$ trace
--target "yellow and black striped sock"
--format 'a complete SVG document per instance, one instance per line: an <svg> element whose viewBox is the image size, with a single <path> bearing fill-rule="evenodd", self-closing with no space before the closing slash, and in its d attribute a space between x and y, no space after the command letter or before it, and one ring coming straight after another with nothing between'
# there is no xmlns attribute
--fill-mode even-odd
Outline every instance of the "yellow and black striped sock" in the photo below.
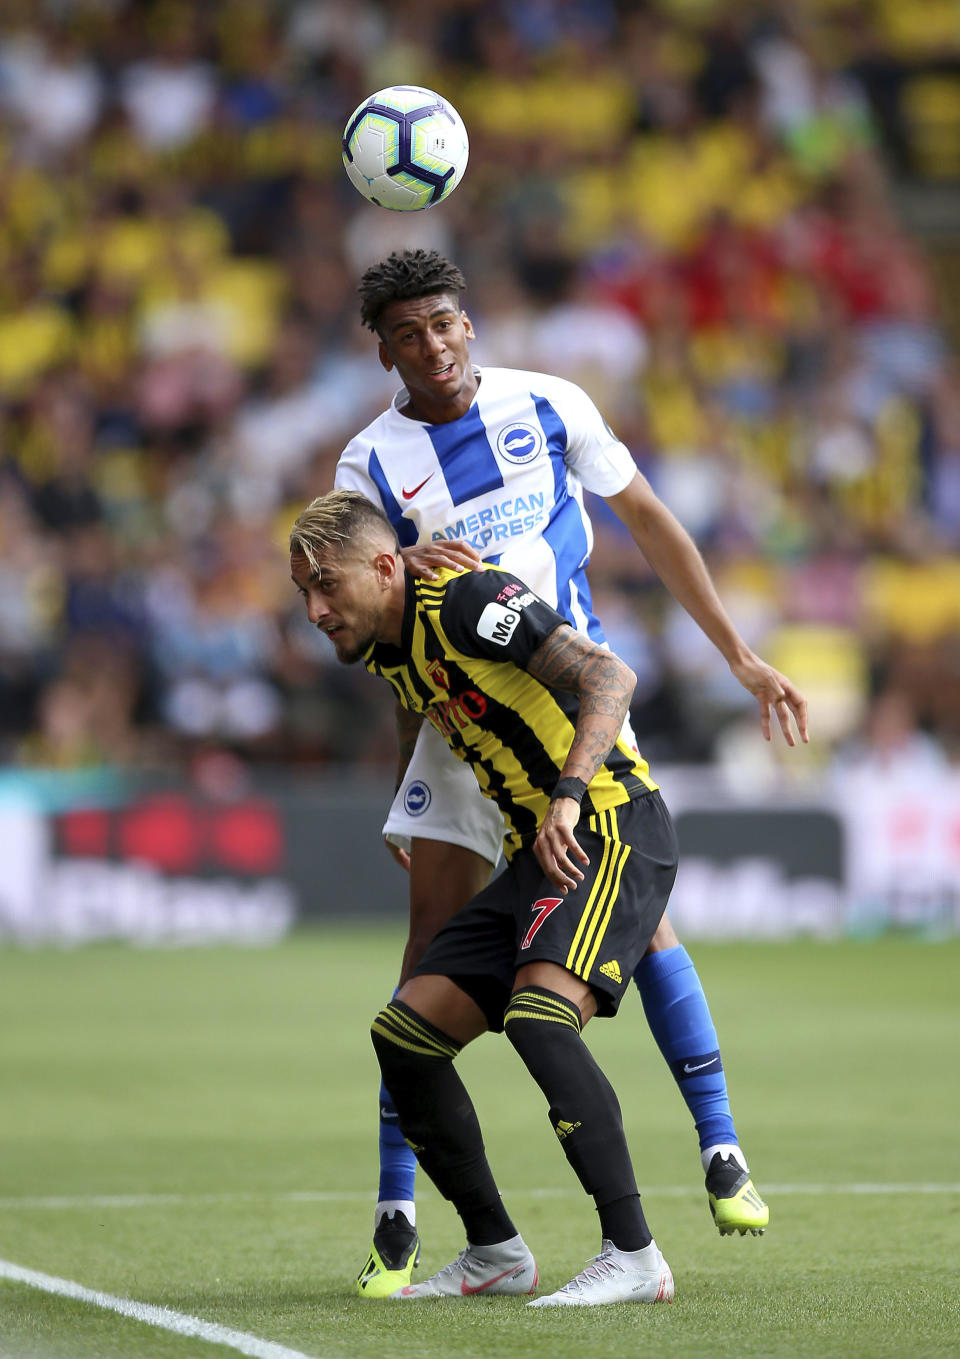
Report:
<svg viewBox="0 0 960 1359"><path fill-rule="evenodd" d="M530 986L517 991L512 995L505 1010L504 1021L505 1026L520 1019L531 1019L565 1025L573 1029L579 1037L582 1029L581 1015L577 1006L560 995L538 987Z"/></svg>
<svg viewBox="0 0 960 1359"><path fill-rule="evenodd" d="M652 1239L644 1218L624 1132L618 1096L581 1038L581 1018L578 1008L567 998L543 988L530 986L515 992L505 1010L504 1031L548 1100L550 1121L570 1164L587 1193L594 1197L603 1234L622 1250L642 1249Z"/></svg>
<svg viewBox="0 0 960 1359"><path fill-rule="evenodd" d="M462 1045L399 1000L393 1000L373 1021L371 1033L383 1078L397 1112L399 1127L422 1167L444 1197L452 1202L463 1221L468 1241L475 1245L493 1244L516 1235L516 1229L502 1203L485 1155L481 1132L472 1102L452 1062Z"/></svg>
<svg viewBox="0 0 960 1359"><path fill-rule="evenodd" d="M458 1055L462 1045L401 1002L394 998L373 1021L372 1033L399 1047L422 1055L452 1059Z"/></svg>

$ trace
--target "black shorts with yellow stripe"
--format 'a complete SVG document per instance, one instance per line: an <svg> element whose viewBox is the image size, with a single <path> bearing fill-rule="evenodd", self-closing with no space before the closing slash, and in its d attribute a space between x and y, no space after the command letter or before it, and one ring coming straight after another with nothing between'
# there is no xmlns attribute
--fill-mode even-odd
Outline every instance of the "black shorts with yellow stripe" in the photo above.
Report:
<svg viewBox="0 0 960 1359"><path fill-rule="evenodd" d="M601 1017L614 1015L664 912L677 870L677 841L671 818L658 792L652 792L579 821L574 834L589 858L582 882L563 897L543 873L531 848L519 851L503 871L438 933L412 975L447 975L481 1007L493 1032L502 1031L504 1011L519 967L539 960L558 964L591 985Z"/></svg>

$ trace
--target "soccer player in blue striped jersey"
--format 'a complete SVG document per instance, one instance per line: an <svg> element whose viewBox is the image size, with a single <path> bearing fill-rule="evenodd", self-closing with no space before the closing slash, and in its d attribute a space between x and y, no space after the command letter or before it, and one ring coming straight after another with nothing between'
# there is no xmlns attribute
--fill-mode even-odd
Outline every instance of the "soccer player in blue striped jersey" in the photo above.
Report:
<svg viewBox="0 0 960 1359"><path fill-rule="evenodd" d="M467 285L459 269L434 251L413 250L395 254L366 271L360 286L362 320L377 335L379 361L404 383L389 407L349 443L338 463L335 486L361 492L384 512L396 532L408 571L431 578L439 568L492 562L516 574L583 634L602 644L604 631L593 612L586 572L593 540L583 490L601 495L617 514L660 579L722 653L735 677L757 698L763 736L771 740L773 713L788 745L795 745L792 717L804 742L808 740L806 702L795 685L750 650L733 624L688 533L653 491L589 397L572 382L544 374L472 365L468 348L475 332L460 299ZM410 875L410 932L399 975L403 984L437 930L485 885L500 853L504 825L495 805L482 797L470 770L455 760L437 732L398 706L399 763L397 792L383 831L389 848ZM717 1036L697 970L665 914L634 976L650 1028L695 1121L711 1212L721 1233L763 1232L770 1213L752 1184L733 1122ZM381 1089L380 1182L372 1248L357 1283L362 1296L387 1296L408 1280L418 1254L414 1200L415 1159L401 1136L387 1091Z"/></svg>

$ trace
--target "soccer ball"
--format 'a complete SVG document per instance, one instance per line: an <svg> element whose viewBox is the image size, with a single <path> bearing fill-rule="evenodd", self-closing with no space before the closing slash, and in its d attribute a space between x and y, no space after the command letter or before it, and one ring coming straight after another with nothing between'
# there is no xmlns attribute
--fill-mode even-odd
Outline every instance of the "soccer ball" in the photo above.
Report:
<svg viewBox="0 0 960 1359"><path fill-rule="evenodd" d="M469 145L465 124L451 104L434 91L414 86L395 86L376 92L359 106L345 126L342 143L342 158L348 176L359 192L373 204L392 210L409 211L431 207L449 196L462 178L468 159Z"/></svg>

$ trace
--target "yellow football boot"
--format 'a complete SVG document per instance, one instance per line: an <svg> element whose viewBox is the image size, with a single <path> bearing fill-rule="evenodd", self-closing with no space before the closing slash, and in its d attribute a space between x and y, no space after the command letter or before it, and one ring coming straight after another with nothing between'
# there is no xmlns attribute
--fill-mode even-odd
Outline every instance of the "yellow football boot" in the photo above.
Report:
<svg viewBox="0 0 960 1359"><path fill-rule="evenodd" d="M413 1269L417 1266L420 1255L420 1243L416 1228L410 1224L403 1212L398 1209L390 1216L384 1216L376 1228L369 1256L357 1279L356 1290L361 1297L380 1299L388 1298L398 1290L410 1284Z"/></svg>
<svg viewBox="0 0 960 1359"><path fill-rule="evenodd" d="M748 1172L731 1156L726 1159L718 1151L710 1162L705 1181L711 1213L721 1235L730 1235L736 1232L743 1236L748 1231L755 1235L762 1235L769 1222L769 1209L755 1188Z"/></svg>

